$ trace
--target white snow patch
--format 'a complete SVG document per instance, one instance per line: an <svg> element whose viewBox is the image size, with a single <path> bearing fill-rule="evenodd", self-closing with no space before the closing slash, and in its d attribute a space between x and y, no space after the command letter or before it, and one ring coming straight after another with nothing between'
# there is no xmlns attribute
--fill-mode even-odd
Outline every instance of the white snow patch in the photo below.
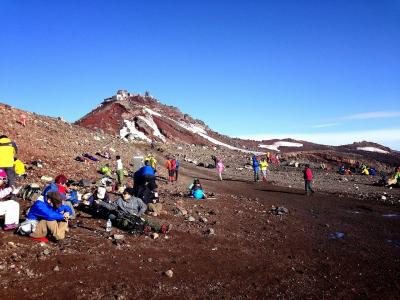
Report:
<svg viewBox="0 0 400 300"><path fill-rule="evenodd" d="M151 139L149 138L142 132L137 129L136 129L134 121L124 120L124 122L125 126L120 130L120 135L122 138L126 138L129 133L129 139L135 139L144 140L148 142L151 142Z"/></svg>
<svg viewBox="0 0 400 300"><path fill-rule="evenodd" d="M138 118L144 121L147 125L153 129L153 135L159 138L164 142L166 141L165 135L164 137L159 130L158 126L156 124L153 119L151 115L150 115L146 117L142 116L138 116Z"/></svg>
<svg viewBox="0 0 400 300"><path fill-rule="evenodd" d="M259 148L264 148L272 150L279 152L279 147L303 147L303 144L299 143L290 142L284 141L278 141L271 145L265 145L261 144L260 143Z"/></svg>
<svg viewBox="0 0 400 300"><path fill-rule="evenodd" d="M225 147L232 150L237 150L246 153L255 153L253 154L260 155L264 153L260 152L257 152L241 149L222 142L215 139L207 135L207 133L205 129L199 125L191 124L189 123L179 122L175 120L171 119L173 121L183 128L194 133L195 133L208 140L212 143L218 145Z"/></svg>
<svg viewBox="0 0 400 300"><path fill-rule="evenodd" d="M150 114L150 115L154 115L160 117L161 117L161 114L150 109L146 107L143 109L144 112Z"/></svg>
<svg viewBox="0 0 400 300"><path fill-rule="evenodd" d="M382 149L381 149L374 147L357 147L357 150L359 150L373 152L383 153L385 154L389 153L389 152Z"/></svg>

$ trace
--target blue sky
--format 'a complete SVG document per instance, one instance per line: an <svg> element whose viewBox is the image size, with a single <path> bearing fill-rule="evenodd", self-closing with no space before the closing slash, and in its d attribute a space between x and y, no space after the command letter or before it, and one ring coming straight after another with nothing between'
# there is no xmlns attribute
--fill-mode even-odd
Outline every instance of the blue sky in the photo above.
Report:
<svg viewBox="0 0 400 300"><path fill-rule="evenodd" d="M400 150L400 0L270 1L186 1L55 1L1 0L0 5L0 101L27 110L53 116L62 116L70 121L75 121L119 89L126 89L137 94L148 90L161 101L203 120L214 130L233 136L250 137L292 137L330 144L341 144L368 138Z"/></svg>

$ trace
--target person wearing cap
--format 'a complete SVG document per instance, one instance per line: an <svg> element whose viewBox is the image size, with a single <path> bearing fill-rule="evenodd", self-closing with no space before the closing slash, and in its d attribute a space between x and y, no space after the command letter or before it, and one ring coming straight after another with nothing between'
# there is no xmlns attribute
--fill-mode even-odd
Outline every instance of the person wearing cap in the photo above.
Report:
<svg viewBox="0 0 400 300"><path fill-rule="evenodd" d="M29 211L26 219L36 224L33 228L33 232L29 235L34 238L41 238L45 237L49 234L57 241L65 238L65 232L68 231L68 223L67 221L72 213L70 206L62 205L63 199L62 195L56 191L48 192L44 201L39 200L35 202Z"/></svg>
<svg viewBox="0 0 400 300"><path fill-rule="evenodd" d="M15 178L14 163L14 158L18 150L18 149L15 143L5 135L0 135L0 168L4 170L6 172L8 180L7 186L9 186L9 187L14 185Z"/></svg>
<svg viewBox="0 0 400 300"><path fill-rule="evenodd" d="M4 169L0 169L0 215L5 215L5 220L3 229L7 231L8 230L15 230L18 226L19 220L19 216L20 208L19 203L13 200L9 200L3 201L3 199L13 193L17 193L20 189L16 189L12 186L10 187L6 187L7 183L7 175Z"/></svg>
<svg viewBox="0 0 400 300"><path fill-rule="evenodd" d="M56 176L54 182L45 187L42 193L42 195L45 201L46 201L47 194L52 191L59 192L63 200L62 199L62 204L70 207L71 213L69 219L75 219L76 216L74 208L72 202L68 201L67 200L67 194L68 190L67 185L68 180L66 176L63 174L59 174L61 175Z"/></svg>

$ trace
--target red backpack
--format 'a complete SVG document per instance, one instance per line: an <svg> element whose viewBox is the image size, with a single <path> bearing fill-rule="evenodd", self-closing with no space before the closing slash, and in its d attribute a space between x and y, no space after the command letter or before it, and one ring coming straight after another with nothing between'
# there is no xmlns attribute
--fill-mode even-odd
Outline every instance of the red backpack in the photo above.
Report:
<svg viewBox="0 0 400 300"><path fill-rule="evenodd" d="M176 160L175 159L171 159L171 170L176 170Z"/></svg>

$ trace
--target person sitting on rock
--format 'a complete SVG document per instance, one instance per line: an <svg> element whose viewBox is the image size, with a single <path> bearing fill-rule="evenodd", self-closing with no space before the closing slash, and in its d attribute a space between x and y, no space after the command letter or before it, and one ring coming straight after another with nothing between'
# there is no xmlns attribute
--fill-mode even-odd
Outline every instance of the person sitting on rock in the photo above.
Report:
<svg viewBox="0 0 400 300"><path fill-rule="evenodd" d="M72 213L70 207L62 204L64 199L60 193L56 191L51 191L46 194L46 198L42 200L37 200L30 209L25 222L20 226L30 223L33 232L29 235L34 238L44 238L49 234L57 241L65 239L65 234L68 230L68 223L67 221Z"/></svg>
<svg viewBox="0 0 400 300"><path fill-rule="evenodd" d="M198 178L194 178L194 179L193 183L189 186L190 192L190 196L194 198L199 200L202 199L206 199L206 195Z"/></svg>
<svg viewBox="0 0 400 300"><path fill-rule="evenodd" d="M17 189L13 186L9 187L6 187L7 183L7 175L4 169L0 169L0 215L5 215L4 226L3 228L5 231L10 230L15 230L18 226L19 220L19 216L20 208L19 203L13 200L3 200L11 194L15 194L18 193L19 189Z"/></svg>
<svg viewBox="0 0 400 300"><path fill-rule="evenodd" d="M71 213L69 217L69 219L73 220L76 216L73 204L69 201L67 201L67 191L68 193L67 182L68 180L66 176L62 174L56 176L54 182L45 187L42 193L42 195L45 201L46 201L46 196L49 192L54 191L55 191L59 192L63 200L62 204L70 207Z"/></svg>
<svg viewBox="0 0 400 300"><path fill-rule="evenodd" d="M26 172L24 163L22 161L15 157L14 160L14 170L17 177L21 177L26 178L27 175Z"/></svg>
<svg viewBox="0 0 400 300"><path fill-rule="evenodd" d="M400 185L400 167L397 167L394 172L392 176L387 181L387 185L389 186Z"/></svg>
<svg viewBox="0 0 400 300"><path fill-rule="evenodd" d="M78 195L78 184L76 181L72 180L68 180L66 185L68 190L67 197L67 201L71 202L71 203L75 208L79 206L79 202L80 202Z"/></svg>
<svg viewBox="0 0 400 300"><path fill-rule="evenodd" d="M160 225L154 222L141 218L147 209L147 205L139 198L134 196L134 188L126 188L122 194L122 197L118 198L115 202L107 203L101 202L100 205L104 210L105 208L107 213L104 218L110 219L116 226L125 230L136 232L148 232L152 231L165 233L169 230L171 226L164 224Z"/></svg>

